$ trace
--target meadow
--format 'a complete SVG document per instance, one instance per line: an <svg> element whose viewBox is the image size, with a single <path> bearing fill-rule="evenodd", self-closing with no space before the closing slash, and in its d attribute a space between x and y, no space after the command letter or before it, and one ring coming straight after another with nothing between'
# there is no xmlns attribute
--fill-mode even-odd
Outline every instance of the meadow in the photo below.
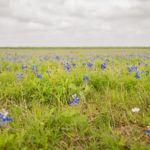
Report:
<svg viewBox="0 0 150 150"><path fill-rule="evenodd" d="M118 150L122 149L129 150L150 150L150 134L146 132L150 123L150 48L143 47L139 48L134 47L128 48L117 47L109 48L99 47L91 48L41 48L21 48L0 48L0 112L8 112L9 121L5 120L0 116L0 149L3 150L38 150L36 149L45 150L49 149L52 150L100 150L111 149Z"/></svg>

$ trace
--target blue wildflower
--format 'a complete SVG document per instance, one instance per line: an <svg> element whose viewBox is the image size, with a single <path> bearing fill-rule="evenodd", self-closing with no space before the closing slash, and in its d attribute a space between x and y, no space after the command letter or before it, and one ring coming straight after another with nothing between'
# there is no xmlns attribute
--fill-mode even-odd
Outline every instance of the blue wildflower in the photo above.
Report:
<svg viewBox="0 0 150 150"><path fill-rule="evenodd" d="M16 73L15 76L17 78L23 78L23 74L21 73Z"/></svg>
<svg viewBox="0 0 150 150"><path fill-rule="evenodd" d="M72 66L75 67L77 65L74 63L72 63Z"/></svg>
<svg viewBox="0 0 150 150"><path fill-rule="evenodd" d="M74 103L73 99L72 101L67 102L70 104L74 104Z"/></svg>
<svg viewBox="0 0 150 150"><path fill-rule="evenodd" d="M66 67L68 71L69 71L71 67L69 66Z"/></svg>
<svg viewBox="0 0 150 150"><path fill-rule="evenodd" d="M7 65L6 70L9 71L10 69L9 65L8 67Z"/></svg>
<svg viewBox="0 0 150 150"><path fill-rule="evenodd" d="M103 64L101 64L100 67L102 69L106 69L106 67L105 63Z"/></svg>
<svg viewBox="0 0 150 150"><path fill-rule="evenodd" d="M22 69L26 69L27 67L28 66L22 65Z"/></svg>
<svg viewBox="0 0 150 150"><path fill-rule="evenodd" d="M142 69L141 73L145 73L147 71L143 70Z"/></svg>
<svg viewBox="0 0 150 150"><path fill-rule="evenodd" d="M42 61L42 59L39 55L39 61Z"/></svg>
<svg viewBox="0 0 150 150"><path fill-rule="evenodd" d="M138 71L134 77L137 79L141 78L140 77L138 74Z"/></svg>
<svg viewBox="0 0 150 150"><path fill-rule="evenodd" d="M80 101L80 97L79 99L75 93L74 95L72 95L73 100L69 101L68 104L75 104Z"/></svg>
<svg viewBox="0 0 150 150"><path fill-rule="evenodd" d="M74 102L76 103L80 101L79 97L78 99L77 97Z"/></svg>
<svg viewBox="0 0 150 150"><path fill-rule="evenodd" d="M146 132L149 133L150 133L150 129L147 129Z"/></svg>
<svg viewBox="0 0 150 150"><path fill-rule="evenodd" d="M129 67L126 68L129 70L127 71L132 72L133 68L129 66Z"/></svg>
<svg viewBox="0 0 150 150"><path fill-rule="evenodd" d="M127 68L129 72L136 71L137 70L137 66L128 66Z"/></svg>
<svg viewBox="0 0 150 150"><path fill-rule="evenodd" d="M48 70L47 71L49 77L50 75L51 72Z"/></svg>
<svg viewBox="0 0 150 150"><path fill-rule="evenodd" d="M91 63L90 61L87 65L90 67L94 66L93 65L92 61Z"/></svg>
<svg viewBox="0 0 150 150"><path fill-rule="evenodd" d="M96 58L99 58L99 55L96 55Z"/></svg>
<svg viewBox="0 0 150 150"><path fill-rule="evenodd" d="M64 64L64 67L69 71L71 67L69 63L68 62Z"/></svg>
<svg viewBox="0 0 150 150"><path fill-rule="evenodd" d="M41 74L41 73L36 76L39 78L43 78Z"/></svg>
<svg viewBox="0 0 150 150"><path fill-rule="evenodd" d="M87 65L85 64L87 63L82 63L83 66Z"/></svg>
<svg viewBox="0 0 150 150"><path fill-rule="evenodd" d="M11 121L13 119L10 117L8 117L8 112L4 109L3 108L1 113L0 111L0 125L5 125L6 120L7 121Z"/></svg>
<svg viewBox="0 0 150 150"><path fill-rule="evenodd" d="M149 125L148 124L146 132L149 133L150 133L150 122Z"/></svg>
<svg viewBox="0 0 150 150"><path fill-rule="evenodd" d="M58 60L60 59L59 56L54 57Z"/></svg>
<svg viewBox="0 0 150 150"><path fill-rule="evenodd" d="M32 70L35 72L37 72L37 66L35 64L32 66Z"/></svg>
<svg viewBox="0 0 150 150"><path fill-rule="evenodd" d="M85 81L89 80L88 75L84 75L83 77L83 81Z"/></svg>
<svg viewBox="0 0 150 150"><path fill-rule="evenodd" d="M106 58L105 63L108 63L109 61L109 59L107 59Z"/></svg>

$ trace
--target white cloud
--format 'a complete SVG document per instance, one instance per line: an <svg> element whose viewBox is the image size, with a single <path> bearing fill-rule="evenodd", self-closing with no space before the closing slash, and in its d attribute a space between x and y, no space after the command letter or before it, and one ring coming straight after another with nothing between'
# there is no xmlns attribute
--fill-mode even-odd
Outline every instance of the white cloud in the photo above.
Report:
<svg viewBox="0 0 150 150"><path fill-rule="evenodd" d="M0 0L0 46L118 46L128 46L132 45L134 46L139 45L144 46L149 45L150 41L150 21L149 17L150 13L150 0Z"/></svg>

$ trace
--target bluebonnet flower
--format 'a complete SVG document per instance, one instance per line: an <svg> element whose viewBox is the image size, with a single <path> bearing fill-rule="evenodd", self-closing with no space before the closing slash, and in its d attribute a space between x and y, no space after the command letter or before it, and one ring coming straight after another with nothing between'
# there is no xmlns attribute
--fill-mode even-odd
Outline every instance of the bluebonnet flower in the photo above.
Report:
<svg viewBox="0 0 150 150"><path fill-rule="evenodd" d="M147 65L149 64L145 64L145 67L149 66Z"/></svg>
<svg viewBox="0 0 150 150"><path fill-rule="evenodd" d="M44 60L48 60L49 58L46 56L44 56Z"/></svg>
<svg viewBox="0 0 150 150"><path fill-rule="evenodd" d="M75 67L77 65L74 63L72 63L72 66Z"/></svg>
<svg viewBox="0 0 150 150"><path fill-rule="evenodd" d="M59 56L54 57L58 60L60 59Z"/></svg>
<svg viewBox="0 0 150 150"><path fill-rule="evenodd" d="M4 125L6 121L11 121L13 119L10 117L8 117L8 113L5 109L1 109L3 110L0 112L0 125Z"/></svg>
<svg viewBox="0 0 150 150"><path fill-rule="evenodd" d="M106 58L105 63L108 63L109 61L109 59L107 59Z"/></svg>
<svg viewBox="0 0 150 150"><path fill-rule="evenodd" d="M90 67L94 66L93 65L92 61L91 63L90 61L87 65Z"/></svg>
<svg viewBox="0 0 150 150"><path fill-rule="evenodd" d="M32 65L32 70L35 72L37 72L37 67L34 63L34 65Z"/></svg>
<svg viewBox="0 0 150 150"><path fill-rule="evenodd" d="M135 72L137 70L137 66L134 66L133 69Z"/></svg>
<svg viewBox="0 0 150 150"><path fill-rule="evenodd" d="M129 70L127 71L132 72L133 68L129 66L129 67L126 68Z"/></svg>
<svg viewBox="0 0 150 150"><path fill-rule="evenodd" d="M42 61L42 58L40 56L39 60Z"/></svg>
<svg viewBox="0 0 150 150"><path fill-rule="evenodd" d="M85 81L89 80L88 75L84 75L83 77L83 81Z"/></svg>
<svg viewBox="0 0 150 150"><path fill-rule="evenodd" d="M101 64L100 67L102 69L106 69L106 67L105 63L103 64Z"/></svg>
<svg viewBox="0 0 150 150"><path fill-rule="evenodd" d="M141 73L145 73L147 71L143 70L142 69Z"/></svg>
<svg viewBox="0 0 150 150"><path fill-rule="evenodd" d="M38 74L37 75L38 78L43 78L41 74L42 73Z"/></svg>
<svg viewBox="0 0 150 150"><path fill-rule="evenodd" d="M82 63L83 66L87 65L85 64L87 63Z"/></svg>
<svg viewBox="0 0 150 150"><path fill-rule="evenodd" d="M141 78L140 77L138 74L138 71L134 77L137 79Z"/></svg>
<svg viewBox="0 0 150 150"><path fill-rule="evenodd" d="M77 96L77 94L75 94L71 96L74 100Z"/></svg>
<svg viewBox="0 0 150 150"><path fill-rule="evenodd" d="M96 58L99 58L99 55L96 55Z"/></svg>
<svg viewBox="0 0 150 150"><path fill-rule="evenodd" d="M79 102L80 100L81 99L77 98L75 99L75 103Z"/></svg>
<svg viewBox="0 0 150 150"><path fill-rule="evenodd" d="M27 67L28 66L22 65L22 69L26 69Z"/></svg>
<svg viewBox="0 0 150 150"><path fill-rule="evenodd" d="M137 66L128 66L127 68L129 72L136 71L137 70Z"/></svg>
<svg viewBox="0 0 150 150"><path fill-rule="evenodd" d="M68 62L64 64L64 67L69 71L71 67L69 63Z"/></svg>
<svg viewBox="0 0 150 150"><path fill-rule="evenodd" d="M15 76L17 78L23 78L23 74L21 73L16 73Z"/></svg>
<svg viewBox="0 0 150 150"><path fill-rule="evenodd" d="M147 126L146 132L149 133L150 133L150 123L149 126Z"/></svg>
<svg viewBox="0 0 150 150"><path fill-rule="evenodd" d="M141 62L139 62L138 65L141 65Z"/></svg>
<svg viewBox="0 0 150 150"><path fill-rule="evenodd" d="M149 133L150 133L150 129L147 129L146 132Z"/></svg>
<svg viewBox="0 0 150 150"><path fill-rule="evenodd" d="M69 101L68 104L75 104L81 100L77 97L77 95L75 93L73 96L72 94L72 99L74 100Z"/></svg>
<svg viewBox="0 0 150 150"><path fill-rule="evenodd" d="M74 101L72 100L67 103L69 104L74 104Z"/></svg>
<svg viewBox="0 0 150 150"><path fill-rule="evenodd" d="M71 67L72 66L68 66L65 68L69 71Z"/></svg>
<svg viewBox="0 0 150 150"><path fill-rule="evenodd" d="M8 67L7 65L6 70L9 71L10 69L9 65Z"/></svg>
<svg viewBox="0 0 150 150"><path fill-rule="evenodd" d="M48 70L47 71L49 77L50 75L51 72Z"/></svg>

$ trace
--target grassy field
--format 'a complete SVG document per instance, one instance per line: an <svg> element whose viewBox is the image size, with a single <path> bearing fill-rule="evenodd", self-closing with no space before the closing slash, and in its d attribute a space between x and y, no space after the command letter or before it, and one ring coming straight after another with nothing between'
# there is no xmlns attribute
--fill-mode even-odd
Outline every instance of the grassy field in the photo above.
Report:
<svg viewBox="0 0 150 150"><path fill-rule="evenodd" d="M83 150L81 149L90 150L108 150L112 149L117 150L123 149L128 150L150 150L150 134L146 133L146 129L150 122L150 47L144 47L138 48L136 47L120 48L114 47L108 47L82 48L78 47L74 48L29 48L23 47L21 48L0 48L0 113L4 108L9 114L7 115L13 119L10 121L0 121L0 150L16 150L20 149L27 150L47 149L54 150ZM132 109L136 107L139 108L139 112L133 112Z"/></svg>

